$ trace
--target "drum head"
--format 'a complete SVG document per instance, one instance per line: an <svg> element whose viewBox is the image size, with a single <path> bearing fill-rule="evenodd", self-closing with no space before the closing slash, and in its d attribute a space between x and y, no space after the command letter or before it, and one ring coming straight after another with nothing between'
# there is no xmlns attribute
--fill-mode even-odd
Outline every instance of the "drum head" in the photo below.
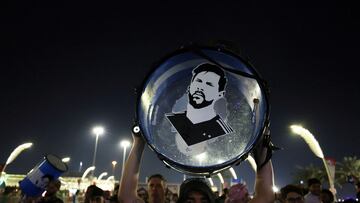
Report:
<svg viewBox="0 0 360 203"><path fill-rule="evenodd" d="M143 135L150 147L157 153L159 158L167 165L180 171L191 174L206 175L219 171L241 161L254 146L261 136L269 115L269 106L263 81L250 64L234 53L213 47L190 47L181 49L162 59L144 81L138 100L137 109L137 119Z"/></svg>
<svg viewBox="0 0 360 203"><path fill-rule="evenodd" d="M68 170L68 166L64 163L61 160L61 159L54 155L50 154L49 154L45 156L46 159L53 167L61 172L66 172Z"/></svg>

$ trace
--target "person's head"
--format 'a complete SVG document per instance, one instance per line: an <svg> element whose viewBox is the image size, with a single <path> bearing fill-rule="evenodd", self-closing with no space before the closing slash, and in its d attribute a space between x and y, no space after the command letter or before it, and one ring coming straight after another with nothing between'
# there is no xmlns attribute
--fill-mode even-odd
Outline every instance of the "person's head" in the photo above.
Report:
<svg viewBox="0 0 360 203"><path fill-rule="evenodd" d="M142 187L138 189L137 192L138 197L139 197L145 201L146 202L148 201L148 197L149 197L147 190L144 188Z"/></svg>
<svg viewBox="0 0 360 203"><path fill-rule="evenodd" d="M192 178L186 180L181 184L180 189L179 198L177 202L178 203L213 203L215 202L215 198L213 193L211 189L204 179L200 178Z"/></svg>
<svg viewBox="0 0 360 203"><path fill-rule="evenodd" d="M313 194L314 195L319 196L321 191L321 183L319 179L315 178L312 178L308 180L308 184L309 192Z"/></svg>
<svg viewBox="0 0 360 203"><path fill-rule="evenodd" d="M58 192L61 186L61 182L58 180L53 180L49 182L46 188L46 196L51 196L57 193L57 190Z"/></svg>
<svg viewBox="0 0 360 203"><path fill-rule="evenodd" d="M198 66L193 70L191 82L188 91L189 103L196 109L204 108L212 104L217 100L221 98L225 95L225 88L227 80L224 72L221 68L217 66L212 64L205 63Z"/></svg>
<svg viewBox="0 0 360 203"><path fill-rule="evenodd" d="M334 196L333 194L330 190L326 189L322 189L320 195L320 199L322 202L323 203L330 203L334 202Z"/></svg>
<svg viewBox="0 0 360 203"><path fill-rule="evenodd" d="M39 180L35 181L36 185L41 188L46 189L46 188L50 181L51 182L53 180L53 176L51 175L45 174L47 175L42 176L40 182Z"/></svg>
<svg viewBox="0 0 360 203"><path fill-rule="evenodd" d="M303 203L304 201L303 191L300 187L293 185L288 185L280 189L281 195L281 197L284 203Z"/></svg>
<svg viewBox="0 0 360 203"><path fill-rule="evenodd" d="M163 203L165 200L166 181L166 179L160 174L154 174L148 178L147 186L148 186L149 199L149 203Z"/></svg>
<svg viewBox="0 0 360 203"><path fill-rule="evenodd" d="M228 192L227 199L226 197L225 203L246 203L250 201L250 199L248 191L246 185L240 183L232 186L231 186Z"/></svg>
<svg viewBox="0 0 360 203"><path fill-rule="evenodd" d="M104 202L104 196L103 198L104 193L102 189L99 188L95 185L90 185L89 187L88 185L85 195L85 203L100 203Z"/></svg>

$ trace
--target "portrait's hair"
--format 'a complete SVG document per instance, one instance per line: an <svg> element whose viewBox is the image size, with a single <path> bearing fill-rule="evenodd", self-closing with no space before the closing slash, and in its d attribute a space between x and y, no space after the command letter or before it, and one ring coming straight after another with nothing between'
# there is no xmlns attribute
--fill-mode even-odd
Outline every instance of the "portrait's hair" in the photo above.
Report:
<svg viewBox="0 0 360 203"><path fill-rule="evenodd" d="M152 178L158 178L164 182L165 184L167 182L165 178L160 174L154 174L152 175L148 178L147 183L149 183Z"/></svg>
<svg viewBox="0 0 360 203"><path fill-rule="evenodd" d="M225 76L225 74L223 70L219 67L215 65L207 63L204 63L197 66L197 67L193 69L192 73L193 75L191 81L193 81L197 74L198 74L201 72L212 72L220 76L219 83L218 81L219 88L219 92L222 91L224 91L227 80Z"/></svg>

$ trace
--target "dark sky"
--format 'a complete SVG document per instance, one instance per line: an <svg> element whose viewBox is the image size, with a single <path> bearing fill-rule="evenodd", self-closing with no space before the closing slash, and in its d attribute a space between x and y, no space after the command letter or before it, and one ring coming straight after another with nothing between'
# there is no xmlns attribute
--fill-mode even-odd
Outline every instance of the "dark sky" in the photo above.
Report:
<svg viewBox="0 0 360 203"><path fill-rule="evenodd" d="M359 38L359 13L353 4L345 2L328 2L322 5L306 5L298 2L279 5L261 4L254 1L248 4L223 2L213 3L188 3L180 1L170 3L144 4L139 2L133 5L102 3L54 4L30 2L24 3L5 3L1 10L0 72L0 125L1 133L0 150L0 162L5 162L7 157L16 146L24 142L33 141L34 147L19 156L6 170L10 173L26 173L48 153L71 157L70 170L77 170L81 160L85 168L91 165L95 138L91 133L91 128L97 124L105 125L106 133L99 141L96 174L106 171L111 172L111 160L122 162L122 152L118 142L125 138L131 139L130 130L135 108L134 87L139 86L152 64L164 55L189 42L206 42L210 40L222 39L235 42L251 60L255 67L271 86L271 117L273 142L285 149L276 153L273 159L277 184L282 186L291 181L291 174L296 165L321 164L321 160L313 156L306 144L300 138L291 136L289 125L299 123L310 130L317 138L325 154L338 160L345 156L360 155L359 123L360 103L358 76ZM160 171L172 182L183 180L181 174L165 168L150 150L146 150L142 167L141 178ZM253 173L246 162L235 170L252 186Z"/></svg>

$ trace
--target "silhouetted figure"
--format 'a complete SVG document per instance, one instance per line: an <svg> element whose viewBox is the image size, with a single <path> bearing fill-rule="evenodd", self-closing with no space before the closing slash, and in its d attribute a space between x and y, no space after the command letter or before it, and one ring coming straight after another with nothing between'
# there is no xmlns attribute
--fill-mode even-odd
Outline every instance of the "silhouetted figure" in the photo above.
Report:
<svg viewBox="0 0 360 203"><path fill-rule="evenodd" d="M137 192L138 197L139 197L144 200L145 203L148 203L149 196L148 191L144 188L142 187L138 189Z"/></svg>
<svg viewBox="0 0 360 203"><path fill-rule="evenodd" d="M89 185L87 189L85 195L85 199L84 203L104 203L105 201L104 195L104 191L100 188L95 185Z"/></svg>
<svg viewBox="0 0 360 203"><path fill-rule="evenodd" d="M308 185L309 193L305 195L304 200L305 198L305 203L321 203L320 199L321 185L321 181L316 178L312 178L308 180Z"/></svg>
<svg viewBox="0 0 360 203"><path fill-rule="evenodd" d="M281 195L281 202L288 203L304 203L304 200L303 189L297 186L293 185L288 185L280 189Z"/></svg>
<svg viewBox="0 0 360 203"><path fill-rule="evenodd" d="M215 197L210 187L205 181L205 179L201 178L191 178L193 179L188 179L183 182L180 187L179 199L178 199L177 203L198 202L216 203L215 202Z"/></svg>
<svg viewBox="0 0 360 203"><path fill-rule="evenodd" d="M224 188L223 191L223 193L220 197L216 198L216 202L219 203L224 203L229 191L228 188Z"/></svg>
<svg viewBox="0 0 360 203"><path fill-rule="evenodd" d="M59 190L61 186L61 182L58 180L53 180L49 182L46 187L46 191L45 196L41 198L38 202L39 203L63 203L63 201L59 198L56 195Z"/></svg>
<svg viewBox="0 0 360 203"><path fill-rule="evenodd" d="M321 202L324 203L333 203L334 201L334 197L333 193L329 190L327 189L323 189L322 191L321 189L320 198Z"/></svg>

